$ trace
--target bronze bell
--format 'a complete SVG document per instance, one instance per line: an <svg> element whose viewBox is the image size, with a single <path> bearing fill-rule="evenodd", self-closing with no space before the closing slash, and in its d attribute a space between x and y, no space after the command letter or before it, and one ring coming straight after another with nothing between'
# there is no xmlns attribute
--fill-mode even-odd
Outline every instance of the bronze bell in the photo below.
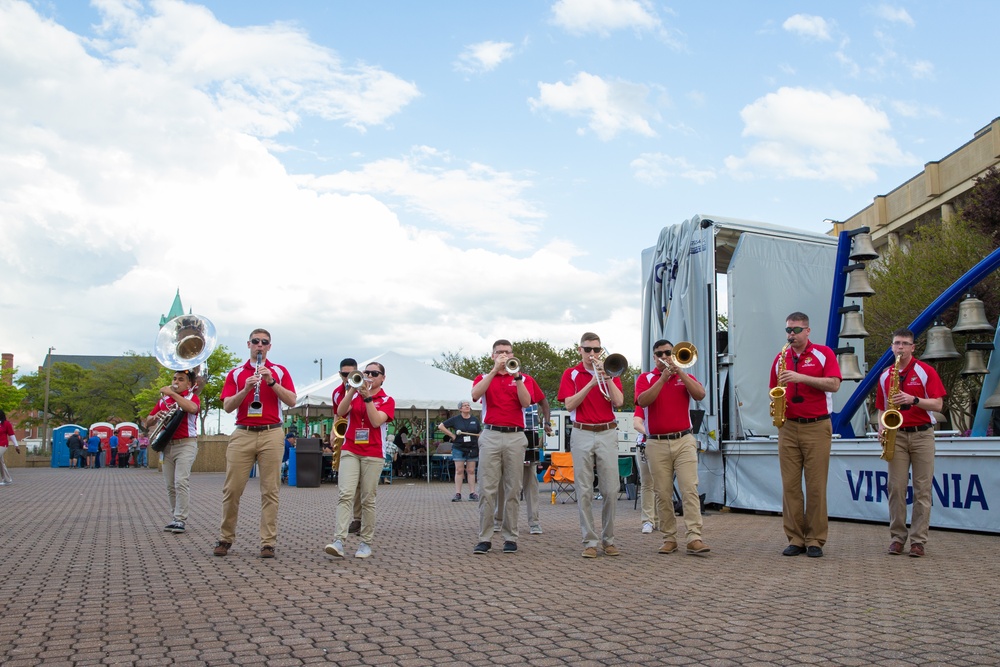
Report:
<svg viewBox="0 0 1000 667"><path fill-rule="evenodd" d="M953 341L951 329L945 326L939 321L935 321L934 325L927 331L927 339L924 354L919 358L924 361L956 359L962 356L956 349Z"/></svg>
<svg viewBox="0 0 1000 667"><path fill-rule="evenodd" d="M992 394L987 398L983 405L984 408L1000 408L1000 383L998 383Z"/></svg>
<svg viewBox="0 0 1000 667"><path fill-rule="evenodd" d="M869 233L860 233L853 236L852 250L849 256L852 261L866 261L878 259L879 255L875 250Z"/></svg>
<svg viewBox="0 0 1000 667"><path fill-rule="evenodd" d="M859 361L853 347L844 347L835 349L841 373L842 380L847 381L861 381L864 377L864 373L860 372Z"/></svg>
<svg viewBox="0 0 1000 667"><path fill-rule="evenodd" d="M956 333L969 334L984 333L994 333L994 328L986 318L984 302L972 294L966 294L963 300L959 305L959 312L957 322L952 331Z"/></svg>
<svg viewBox="0 0 1000 667"><path fill-rule="evenodd" d="M841 307L839 311L843 316L843 321L842 328L839 334L839 338L867 338L869 334L864 326L862 313L860 312L861 308L859 305Z"/></svg>
<svg viewBox="0 0 1000 667"><path fill-rule="evenodd" d="M845 296L850 297L866 297L874 295L875 293L871 286L863 263L857 263L844 268L848 271L848 283L845 292Z"/></svg>
<svg viewBox="0 0 1000 667"><path fill-rule="evenodd" d="M984 375L989 373L985 359L985 353L995 348L992 343L974 342L966 343L965 366L961 372L961 375Z"/></svg>

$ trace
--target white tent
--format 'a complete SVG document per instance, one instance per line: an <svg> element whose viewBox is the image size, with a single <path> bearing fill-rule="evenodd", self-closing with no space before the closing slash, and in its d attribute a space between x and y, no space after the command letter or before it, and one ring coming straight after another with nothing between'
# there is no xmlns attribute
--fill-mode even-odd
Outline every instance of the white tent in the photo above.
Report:
<svg viewBox="0 0 1000 667"><path fill-rule="evenodd" d="M395 400L397 419L405 411L419 411L424 413L426 428L424 442L430 443L431 427L430 413L443 409L456 410L460 401L470 401L474 411L479 409L479 403L471 403L472 381L433 367L397 353L389 351L359 364L360 370L372 362L381 363L385 368L384 391ZM286 414L302 416L307 420L314 418L331 418L335 410L332 401L333 390L343 382L338 374L328 379L302 388L298 393L298 399L295 407L285 410ZM428 446L428 478L430 474L430 450Z"/></svg>

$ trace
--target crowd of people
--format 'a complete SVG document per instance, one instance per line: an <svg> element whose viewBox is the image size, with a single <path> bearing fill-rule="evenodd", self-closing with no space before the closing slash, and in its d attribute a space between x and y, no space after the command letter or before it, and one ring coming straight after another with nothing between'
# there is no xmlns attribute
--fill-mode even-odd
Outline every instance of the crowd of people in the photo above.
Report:
<svg viewBox="0 0 1000 667"><path fill-rule="evenodd" d="M107 437L107 443L96 430L85 434L77 428L64 440L68 449L70 468L81 468L98 469L102 467L135 468L148 468L148 457L149 441L147 436L141 432L135 437L113 434Z"/></svg>

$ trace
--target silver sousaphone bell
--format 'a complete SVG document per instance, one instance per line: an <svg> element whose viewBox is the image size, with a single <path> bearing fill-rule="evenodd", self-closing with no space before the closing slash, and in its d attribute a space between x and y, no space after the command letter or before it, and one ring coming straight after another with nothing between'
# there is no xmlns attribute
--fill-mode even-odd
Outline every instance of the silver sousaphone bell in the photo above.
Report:
<svg viewBox="0 0 1000 667"><path fill-rule="evenodd" d="M178 316L167 322L159 331L154 344L154 354L161 365L172 370L187 370L197 368L210 357L217 344L216 329L210 320L199 315L190 314Z"/></svg>

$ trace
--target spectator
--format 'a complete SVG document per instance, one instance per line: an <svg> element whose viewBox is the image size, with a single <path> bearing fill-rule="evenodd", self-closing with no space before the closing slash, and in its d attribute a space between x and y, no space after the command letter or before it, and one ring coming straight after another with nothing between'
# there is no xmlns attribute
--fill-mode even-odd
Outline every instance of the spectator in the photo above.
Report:
<svg viewBox="0 0 1000 667"><path fill-rule="evenodd" d="M0 485L7 485L13 482L12 478L5 464L3 459L9 443L13 446L18 454L20 453L19 446L11 422L8 420L4 411L0 409Z"/></svg>
<svg viewBox="0 0 1000 667"><path fill-rule="evenodd" d="M69 450L70 462L70 467L75 469L78 465L78 461L83 455L82 451L85 447L80 435L79 430L75 430L66 441L67 446Z"/></svg>

